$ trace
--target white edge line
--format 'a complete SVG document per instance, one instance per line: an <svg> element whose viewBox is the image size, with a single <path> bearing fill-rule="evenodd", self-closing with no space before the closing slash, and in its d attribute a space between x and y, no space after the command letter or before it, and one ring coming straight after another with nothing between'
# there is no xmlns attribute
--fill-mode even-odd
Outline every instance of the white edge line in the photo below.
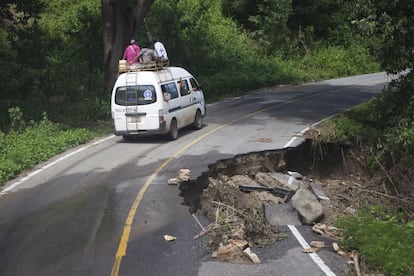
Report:
<svg viewBox="0 0 414 276"><path fill-rule="evenodd" d="M308 127L304 129L297 135L296 135L289 140L285 145L284 148L291 147L295 141L299 139L299 136L301 136L307 131L311 128L309 127Z"/></svg>
<svg viewBox="0 0 414 276"><path fill-rule="evenodd" d="M302 137L299 136L301 136L311 128L317 125L330 118L334 117L339 113L336 113L323 119L314 123L308 127L304 129L298 134L294 136L285 144L284 148L291 147L294 141Z"/></svg>
<svg viewBox="0 0 414 276"><path fill-rule="evenodd" d="M309 255L312 259L320 268L326 275L332 276L336 276L336 275L323 261L316 253L310 253ZM292 233L303 248L305 249L310 247L309 245L294 225L288 225L289 228ZM320 123L326 119L323 119L302 130L299 135L302 135L312 127L319 124ZM295 136L289 140L285 145L284 148L290 147L298 138L299 140L298 136ZM335 115L330 116L331 117Z"/></svg>
<svg viewBox="0 0 414 276"><path fill-rule="evenodd" d="M32 177L43 171L48 168L70 157L71 156L76 154L92 146L98 145L99 144L114 137L115 137L115 135L111 135L109 136L92 143L85 146L65 155L50 163L45 165L42 167L30 173L26 176L20 179L20 180L16 182L4 189L0 192L0 197L18 186Z"/></svg>
<svg viewBox="0 0 414 276"><path fill-rule="evenodd" d="M331 276L336 276L336 275L323 261L316 253L309 253L309 255L312 259L320 268L326 275ZM288 225L289 228L292 233L303 248L305 249L310 247L309 245L294 225Z"/></svg>

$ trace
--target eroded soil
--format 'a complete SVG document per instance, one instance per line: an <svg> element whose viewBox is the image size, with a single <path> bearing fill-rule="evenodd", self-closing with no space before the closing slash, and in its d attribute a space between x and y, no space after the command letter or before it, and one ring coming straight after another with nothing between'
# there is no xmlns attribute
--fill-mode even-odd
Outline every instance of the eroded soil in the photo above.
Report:
<svg viewBox="0 0 414 276"><path fill-rule="evenodd" d="M211 165L209 170L198 179L196 184L184 185L180 187L184 198L196 189L199 195L189 203L192 212L207 216L212 222L200 235L208 234L210 238L209 247L213 253L224 245L236 241L245 240L249 246L265 246L284 238L284 234L280 233L276 227L270 225L265 219L263 202L282 203L284 199L267 192L253 192L247 193L239 190L239 185L262 185L270 187L280 187L281 183L271 176L276 172L285 173L289 171L297 171L308 179L312 178L314 183L323 190L330 200L320 202L324 205L325 215L320 224L332 225L336 219L346 214L353 214L361 207L382 203L397 209L405 208L413 210L412 203L396 194L395 188L386 181L387 176L383 174L373 175L369 174L357 150L346 145L326 144L309 138L305 143L295 148L254 153L239 155L231 159L223 160ZM221 260L236 263L247 263L252 262L241 251L223 255Z"/></svg>

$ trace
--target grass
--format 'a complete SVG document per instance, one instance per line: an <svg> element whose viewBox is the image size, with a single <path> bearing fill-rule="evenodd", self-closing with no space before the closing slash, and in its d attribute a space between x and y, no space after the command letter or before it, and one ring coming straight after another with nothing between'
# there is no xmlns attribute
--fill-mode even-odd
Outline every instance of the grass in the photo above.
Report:
<svg viewBox="0 0 414 276"><path fill-rule="evenodd" d="M342 245L349 250L356 250L360 251L364 258L369 264L380 268L388 274L397 276L414 275L414 220L409 221L403 213L398 213L392 214L384 206L372 206L372 207L360 209L355 216L349 215L342 218L336 222L336 226L340 228L343 234Z"/></svg>
<svg viewBox="0 0 414 276"><path fill-rule="evenodd" d="M23 122L18 109L17 111L18 116L14 116L13 124L16 130L12 130L7 134L0 132L0 186L9 180L13 178L22 171L32 169L36 165L70 148L87 142L96 137L110 132L108 127L100 128L96 130L91 130L84 128L73 128L69 127L49 121L46 117L37 123L32 122L28 123Z"/></svg>

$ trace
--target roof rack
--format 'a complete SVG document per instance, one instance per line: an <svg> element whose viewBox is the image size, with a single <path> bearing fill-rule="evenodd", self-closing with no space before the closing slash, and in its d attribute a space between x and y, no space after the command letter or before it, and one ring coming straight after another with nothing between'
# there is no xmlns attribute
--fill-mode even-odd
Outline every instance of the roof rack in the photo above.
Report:
<svg viewBox="0 0 414 276"><path fill-rule="evenodd" d="M169 61L157 62L155 61L143 63L136 63L132 65L129 65L126 60L121 60L119 61L118 70L118 75L122 73L129 72L150 71L156 71L164 69L164 68L169 66Z"/></svg>

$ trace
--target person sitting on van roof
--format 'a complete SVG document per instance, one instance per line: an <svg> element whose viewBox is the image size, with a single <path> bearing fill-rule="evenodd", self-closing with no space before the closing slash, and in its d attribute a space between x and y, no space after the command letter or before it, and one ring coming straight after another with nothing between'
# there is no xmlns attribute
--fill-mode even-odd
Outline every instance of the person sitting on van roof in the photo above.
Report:
<svg viewBox="0 0 414 276"><path fill-rule="evenodd" d="M126 48L123 55L123 59L126 59L129 65L131 65L138 62L139 61L140 51L140 47L137 45L135 40L133 39L131 39L130 43Z"/></svg>
<svg viewBox="0 0 414 276"><path fill-rule="evenodd" d="M154 47L154 57L156 61L164 62L168 61L168 57L167 52L162 42L160 42L158 38L154 37L153 39Z"/></svg>
<svg viewBox="0 0 414 276"><path fill-rule="evenodd" d="M142 48L141 49L141 53L139 58L140 62L144 64L148 64L154 61L154 50L150 48L144 47Z"/></svg>

